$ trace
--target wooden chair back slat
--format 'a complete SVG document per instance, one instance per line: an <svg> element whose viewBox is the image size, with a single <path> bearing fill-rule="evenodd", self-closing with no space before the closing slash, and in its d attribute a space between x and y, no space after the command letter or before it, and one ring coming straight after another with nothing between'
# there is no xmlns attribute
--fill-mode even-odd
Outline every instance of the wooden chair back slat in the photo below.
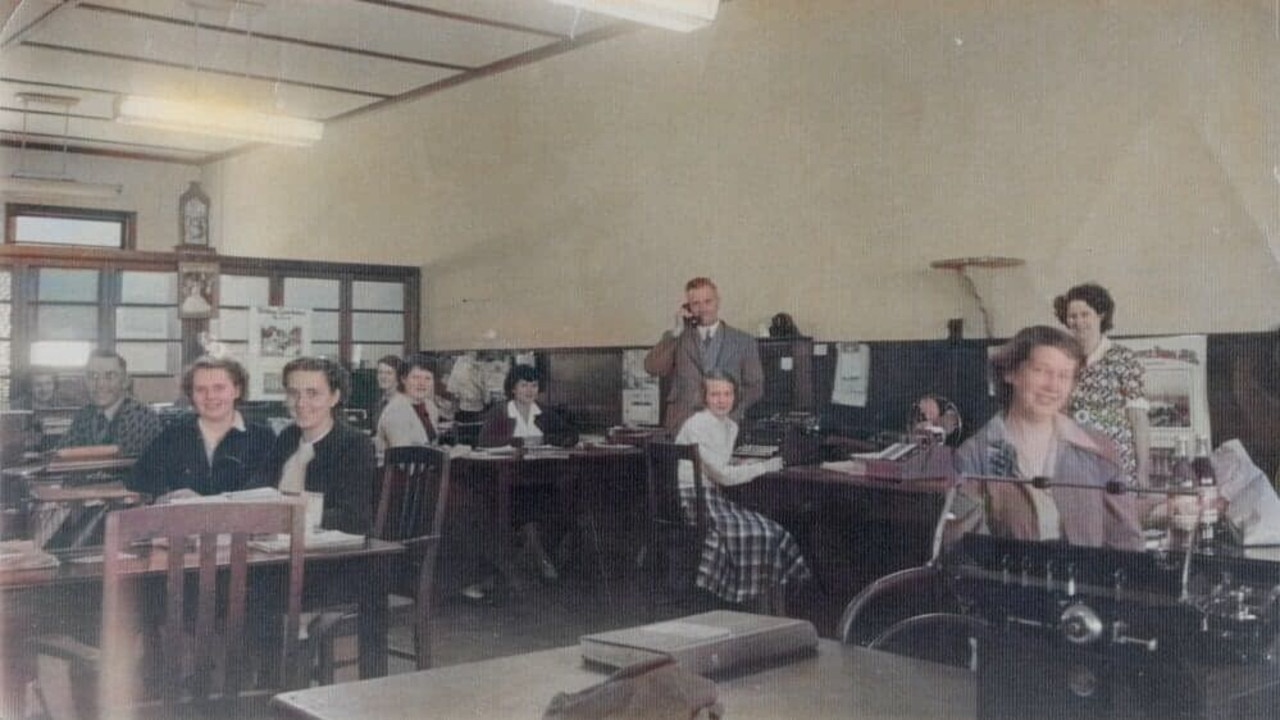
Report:
<svg viewBox="0 0 1280 720"><path fill-rule="evenodd" d="M419 670L431 667L431 618L436 564L447 511L450 482L450 457L445 449L434 447L404 447L391 449L386 453L384 476L375 523L375 534L380 538L404 543L407 550L403 567L393 582L393 592L414 598L415 660Z"/></svg>
<svg viewBox="0 0 1280 720"><path fill-rule="evenodd" d="M104 711L136 703L139 621L150 614L143 606L150 601L139 567L149 565L150 559L130 559L133 553L146 554L137 544L146 540L167 542L167 550L152 549L152 553L165 552L162 617L164 621L158 649L162 656L149 661L159 671L161 687L152 689L168 702L230 699L241 693L254 644L247 642L249 538L257 533L286 534L291 538L287 567L287 595L283 602L286 630L278 654L264 662L282 667L281 678L298 677L289 667L300 660L297 650L302 588L305 511L299 503L231 503L211 511L208 505L166 505L118 511L108 516L104 549L104 574L102 658L99 682L99 704ZM188 634L188 591L195 592L193 633ZM188 562L195 561L193 583L188 583ZM230 538L230 546L220 552L219 537ZM224 676L219 684L212 668L222 668ZM275 608L252 608L256 612L275 612ZM225 577L226 594L218 593ZM221 607L222 633L217 632ZM189 554L189 541L197 545Z"/></svg>

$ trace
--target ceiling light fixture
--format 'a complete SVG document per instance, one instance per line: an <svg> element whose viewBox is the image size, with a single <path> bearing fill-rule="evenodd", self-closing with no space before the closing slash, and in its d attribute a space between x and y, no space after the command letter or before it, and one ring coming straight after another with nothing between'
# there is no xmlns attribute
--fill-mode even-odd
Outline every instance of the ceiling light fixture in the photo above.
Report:
<svg viewBox="0 0 1280 720"><path fill-rule="evenodd" d="M118 184L80 182L67 174L67 158L70 132L69 123L70 109L79 102L79 97L23 92L15 95L22 104L22 137L19 153L19 169L0 182L0 190L7 195L45 197L50 196L105 199L119 196L123 187ZM28 123L32 103L58 107L62 108L63 124L61 157L61 168L57 173L32 171L26 167L27 157Z"/></svg>
<svg viewBox="0 0 1280 720"><path fill-rule="evenodd" d="M720 0L550 0L554 3L569 6L582 10L682 32L689 32L706 26L716 19Z"/></svg>
<svg viewBox="0 0 1280 720"><path fill-rule="evenodd" d="M321 122L277 114L259 112L237 107L205 102L188 102L141 96L124 96L116 102L115 117L117 122L169 130L260 142L306 147L320 140L325 126Z"/></svg>
<svg viewBox="0 0 1280 720"><path fill-rule="evenodd" d="M191 101L133 95L123 95L116 100L115 120L120 123L209 136L301 147L313 145L321 139L324 127L323 122L271 112L260 112L238 105L209 101ZM192 71L198 80L200 72L200 45L201 11L227 13L229 26L231 13L239 11L246 14L246 45L252 50L252 22L254 15L265 8L264 3L248 0L186 0L193 12Z"/></svg>

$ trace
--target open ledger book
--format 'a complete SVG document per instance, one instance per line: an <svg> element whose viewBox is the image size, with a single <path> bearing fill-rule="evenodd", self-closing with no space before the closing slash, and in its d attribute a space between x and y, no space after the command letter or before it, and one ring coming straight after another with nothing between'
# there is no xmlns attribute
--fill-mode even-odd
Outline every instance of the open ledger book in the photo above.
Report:
<svg viewBox="0 0 1280 720"><path fill-rule="evenodd" d="M305 549L309 551L338 550L362 548L367 540L364 536L319 527L318 523L323 514L323 495L319 493L305 493L307 518L304 540ZM267 487L224 493L216 495L179 498L169 501L174 504L215 504L233 502L280 502L291 501L276 488ZM289 539L287 534L263 534L250 541L249 546L262 552L281 553L289 551Z"/></svg>

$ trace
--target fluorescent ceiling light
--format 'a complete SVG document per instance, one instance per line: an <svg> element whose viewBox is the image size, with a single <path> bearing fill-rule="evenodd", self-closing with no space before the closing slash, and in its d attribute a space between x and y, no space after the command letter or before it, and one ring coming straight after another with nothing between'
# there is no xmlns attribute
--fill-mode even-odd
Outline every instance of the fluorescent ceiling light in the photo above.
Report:
<svg viewBox="0 0 1280 720"><path fill-rule="evenodd" d="M123 187L118 184L82 182L68 177L45 177L27 174L16 173L0 180L0 191L7 195L72 197L105 199L119 197Z"/></svg>
<svg viewBox="0 0 1280 720"><path fill-rule="evenodd" d="M264 113L213 103L194 103L139 96L123 96L116 103L116 122L177 131L260 142L308 147L321 139L324 127L321 122L275 114Z"/></svg>
<svg viewBox="0 0 1280 720"><path fill-rule="evenodd" d="M718 13L719 0L550 0L557 4L572 6L586 11L620 18L644 24L685 32L695 30L710 24Z"/></svg>

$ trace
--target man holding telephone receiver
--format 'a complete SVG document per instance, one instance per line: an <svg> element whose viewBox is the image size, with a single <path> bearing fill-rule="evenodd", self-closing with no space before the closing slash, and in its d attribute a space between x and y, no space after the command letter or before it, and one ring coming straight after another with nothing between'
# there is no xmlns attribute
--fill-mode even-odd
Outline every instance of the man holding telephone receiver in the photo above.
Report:
<svg viewBox="0 0 1280 720"><path fill-rule="evenodd" d="M682 423L700 407L703 373L718 369L732 373L740 382L740 400L730 417L740 421L746 409L763 396L763 372L755 339L747 333L729 326L719 319L719 299L717 287L708 277L695 277L685 285L685 302L676 311L674 328L666 332L645 357L644 367L649 374L670 378L664 426L673 432L678 431Z"/></svg>

